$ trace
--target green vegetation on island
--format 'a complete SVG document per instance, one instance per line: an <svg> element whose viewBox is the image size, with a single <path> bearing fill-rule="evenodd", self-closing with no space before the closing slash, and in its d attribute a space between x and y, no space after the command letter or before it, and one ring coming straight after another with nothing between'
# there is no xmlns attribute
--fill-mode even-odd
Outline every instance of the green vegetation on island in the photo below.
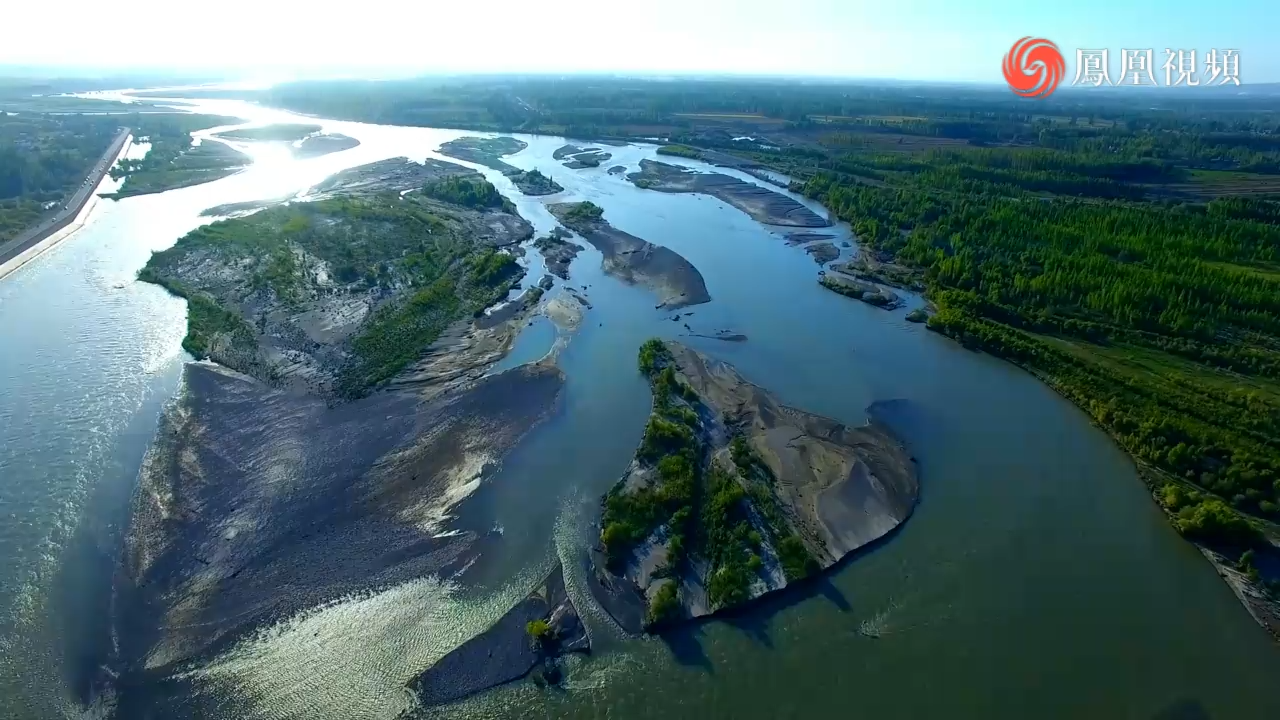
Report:
<svg viewBox="0 0 1280 720"><path fill-rule="evenodd" d="M653 392L653 409L636 456L656 468L657 481L650 486L633 489L617 487L606 496L602 538L612 570L621 571L635 547L662 525L667 536L667 561L661 573L672 578L681 575L692 557L709 562L708 600L713 608L732 607L748 600L751 582L762 566L759 554L763 538L750 522L746 491L732 473L715 460L709 461L700 412L706 411L693 389L675 378L670 351L655 338L642 345L638 364L650 381ZM674 618L675 583L667 583L651 601L649 614L651 625Z"/></svg>
<svg viewBox="0 0 1280 720"><path fill-rule="evenodd" d="M507 175L523 194L533 196L539 196L552 194L563 191L563 187L550 177L535 169L513 173Z"/></svg>
<svg viewBox="0 0 1280 720"><path fill-rule="evenodd" d="M640 346L637 364L652 388L653 407L632 464L603 500L600 565L595 570L597 599L628 629L657 631L681 618L702 616L739 605L811 575L905 519L914 505L917 487L912 464L899 444L880 429L844 427L833 421L779 405L762 389L747 383L730 368L673 343L652 339ZM876 511L849 513L849 503L874 498ZM771 448L767 439L774 433L791 438L786 448ZM642 618L629 608L643 602ZM868 528L848 528L849 523L868 523ZM624 589L613 578L625 578Z"/></svg>
<svg viewBox="0 0 1280 720"><path fill-rule="evenodd" d="M321 131L321 126L313 124L282 123L269 125L231 130L218 133L218 137L231 140L244 141L262 141L291 142L300 140Z"/></svg>
<svg viewBox="0 0 1280 720"><path fill-rule="evenodd" d="M500 194L494 186L485 179L477 175L451 177L426 183L421 191L429 197L445 202L451 203L474 209L503 209L509 212L514 212L514 205Z"/></svg>
<svg viewBox="0 0 1280 720"><path fill-rule="evenodd" d="M112 178L124 180L114 196L123 197L160 192L212 181L235 173L250 163L249 157L218 141L206 140L195 146L191 132L236 122L235 118L204 115L157 114L140 116L134 131L135 141L150 143L150 148L142 159L121 159L111 171Z"/></svg>
<svg viewBox="0 0 1280 720"><path fill-rule="evenodd" d="M563 220L572 227L572 223L591 223L603 220L603 208L589 201L584 201L575 204L565 211Z"/></svg>
<svg viewBox="0 0 1280 720"><path fill-rule="evenodd" d="M418 358L451 322L474 314L506 295L520 268L512 256L479 241L477 232L484 220L462 216L459 203L442 205L420 194L404 196L340 197L271 208L246 217L217 222L188 233L170 249L153 254L139 278L163 285L191 301L186 348L194 355L211 357L233 368L271 380L277 373L264 368L254 340L263 322L285 322L284 335L299 335L306 326L304 319L315 314L364 318L335 339L338 350L317 355L318 374L328 376L332 392L352 398L395 375ZM475 199L476 184L456 183L457 199ZM257 314L244 316L250 306Z"/></svg>
<svg viewBox="0 0 1280 720"><path fill-rule="evenodd" d="M819 282L822 286L832 291L877 307L886 308L895 307L898 301L896 297L880 289L873 285L843 278L836 275L829 274L820 277Z"/></svg>
<svg viewBox="0 0 1280 720"><path fill-rule="evenodd" d="M703 154L699 149L684 145L672 144L661 146L656 150L657 154L676 156L694 159L701 159Z"/></svg>

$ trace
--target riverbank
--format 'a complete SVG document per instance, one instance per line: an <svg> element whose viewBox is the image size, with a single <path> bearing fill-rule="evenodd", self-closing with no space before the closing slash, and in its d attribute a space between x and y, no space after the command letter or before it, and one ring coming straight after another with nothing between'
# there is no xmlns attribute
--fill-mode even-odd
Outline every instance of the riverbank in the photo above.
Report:
<svg viewBox="0 0 1280 720"><path fill-rule="evenodd" d="M1180 523L1190 519L1182 510L1195 505L1186 500L1198 492L1191 483L1181 480L1146 462L1125 446L1124 439L1091 414L1091 422L1125 452L1134 465L1151 498L1171 525L1191 544L1195 546L1247 611L1251 618L1276 641L1280 643L1280 595L1273 589L1280 574L1280 542L1271 526L1254 535L1242 526L1236 525L1236 532L1243 531L1242 535L1219 538L1188 534ZM1012 358L1004 358L1044 384L1066 400L1086 410L1077 394L1059 378L1032 363ZM1218 522L1231 523L1230 510L1224 507L1225 517L1220 517ZM1246 564L1241 560L1249 550L1253 559ZM1214 526L1219 532L1227 528Z"/></svg>
<svg viewBox="0 0 1280 720"><path fill-rule="evenodd" d="M103 179L128 146L131 136L130 128L123 128L80 187L59 212L55 216L36 227L28 230L0 248L0 279L2 279L72 235L84 224L97 201L96 192Z"/></svg>

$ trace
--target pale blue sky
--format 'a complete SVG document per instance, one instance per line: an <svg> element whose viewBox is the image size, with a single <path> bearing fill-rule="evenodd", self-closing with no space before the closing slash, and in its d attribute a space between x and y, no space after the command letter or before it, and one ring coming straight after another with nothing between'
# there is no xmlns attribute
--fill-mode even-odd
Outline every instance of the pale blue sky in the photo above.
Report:
<svg viewBox="0 0 1280 720"><path fill-rule="evenodd" d="M1083 0L973 0L965 3L936 0L561 0L543 3L536 0L363 0L342 4L311 1L233 0L200 4L153 0L15 0L6 8L0 34L0 64L167 68L176 70L221 68L268 76L348 70L361 75L396 69L408 72L597 72L801 74L915 80L1001 82L1000 60L1011 44L1026 34L1055 41L1067 59L1068 82L1074 71L1075 48L1154 48L1158 64L1164 48L1239 49L1242 82L1280 82L1280 0L1165 1Z"/></svg>

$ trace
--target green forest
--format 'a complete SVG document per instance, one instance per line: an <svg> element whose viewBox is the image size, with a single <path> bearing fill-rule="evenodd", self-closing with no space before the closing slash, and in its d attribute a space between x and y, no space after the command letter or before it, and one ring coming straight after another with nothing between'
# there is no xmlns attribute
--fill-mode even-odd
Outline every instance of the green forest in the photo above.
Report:
<svg viewBox="0 0 1280 720"><path fill-rule="evenodd" d="M1147 190L1133 181L1181 177L1194 158L1154 160L1150 155L1117 156L1038 148L954 150L891 159L878 156L846 159L880 172L872 183L867 173L819 168L800 188L852 224L862 242L903 265L921 270L937 311L928 326L964 343L1025 365L1079 405L1148 468L1152 482L1185 485L1189 491L1161 494L1182 532L1208 540L1240 541L1257 533L1239 514L1280 520L1280 384L1280 227L1272 224L1280 205L1272 199L1216 199L1206 203L1137 202ZM1116 147L1163 145L1130 137Z"/></svg>
<svg viewBox="0 0 1280 720"><path fill-rule="evenodd" d="M456 176L430 182L424 185L422 192L429 197L442 201L476 209L505 209L510 212L515 210L510 201L505 199L490 182L481 176Z"/></svg>

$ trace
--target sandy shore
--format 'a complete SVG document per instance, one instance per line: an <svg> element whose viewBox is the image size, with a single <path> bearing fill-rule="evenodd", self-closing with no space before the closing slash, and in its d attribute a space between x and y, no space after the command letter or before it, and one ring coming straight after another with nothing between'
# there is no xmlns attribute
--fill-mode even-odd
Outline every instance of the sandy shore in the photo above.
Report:
<svg viewBox="0 0 1280 720"><path fill-rule="evenodd" d="M135 682L162 675L190 660L209 657L266 625L349 595L433 575L452 577L479 557L482 537L468 530L453 531L458 506L527 434L551 413L563 388L563 373L549 364L524 365L428 399L414 391L385 392L332 408L319 398L272 389L250 378L208 363L187 364L183 396L166 412L136 494L118 587L119 672Z"/></svg>
<svg viewBox="0 0 1280 720"><path fill-rule="evenodd" d="M701 273L685 258L669 248L649 242L612 227L603 217L592 219L575 214L574 210L584 204L578 203L559 203L546 206L551 213L569 228L578 233L602 253L605 272L631 284L647 287L659 297L658 309L672 309L709 302L710 297Z"/></svg>
<svg viewBox="0 0 1280 720"><path fill-rule="evenodd" d="M832 222L819 216L801 203L786 195L724 174L696 172L680 166L649 160L641 160L639 172L627 174L627 178L638 187L672 193L700 193L713 196L746 213L758 222L769 225L812 228L828 227Z"/></svg>
<svg viewBox="0 0 1280 720"><path fill-rule="evenodd" d="M562 566L558 566L523 600L505 614L488 629L459 646L409 683L409 689L417 694L421 703L428 706L447 703L524 677L542 665L543 680L552 681L561 674L557 658L569 652L590 652L590 639L566 590ZM550 630L549 640L535 643L527 632L529 622L544 621Z"/></svg>

